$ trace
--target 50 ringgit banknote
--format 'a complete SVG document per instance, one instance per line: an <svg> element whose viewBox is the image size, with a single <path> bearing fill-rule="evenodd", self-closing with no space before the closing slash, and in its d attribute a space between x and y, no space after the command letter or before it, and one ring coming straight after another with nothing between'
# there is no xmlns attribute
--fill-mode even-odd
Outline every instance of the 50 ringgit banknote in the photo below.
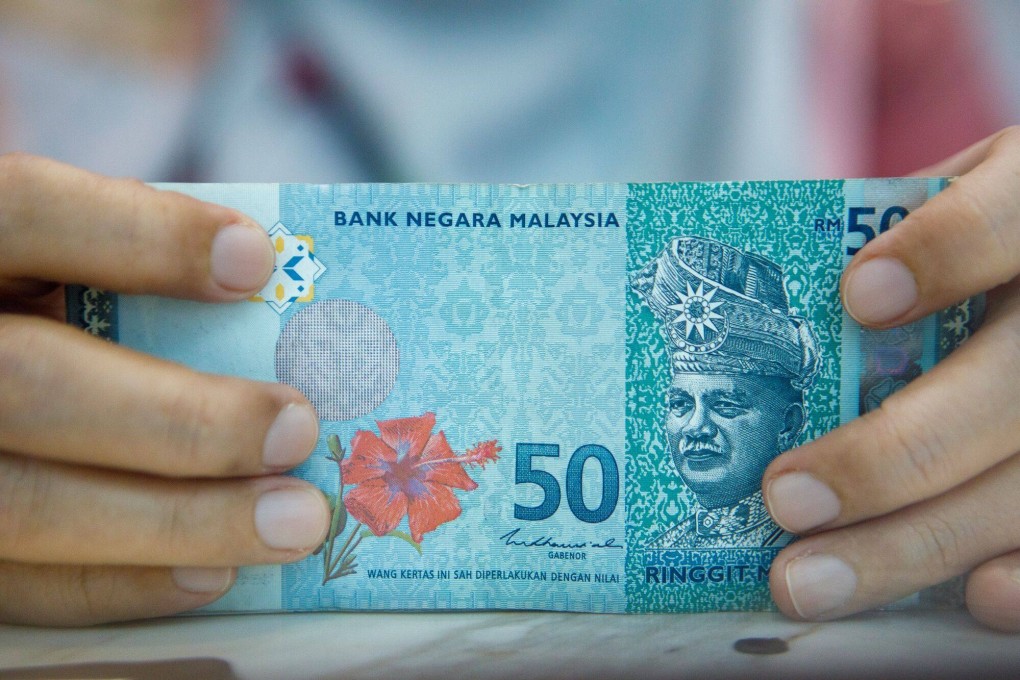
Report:
<svg viewBox="0 0 1020 680"><path fill-rule="evenodd" d="M330 534L315 554L295 564L243 568L233 590L209 610L532 609L597 612L748 610L771 608L767 570L780 549L796 538L772 523L759 493L762 471L779 453L866 413L971 335L981 314L974 299L915 324L887 331L865 331L843 312L837 292L840 275L853 253L946 186L945 179L876 180L645 184L511 185L161 185L244 211L264 224L278 253L274 275L257 298L227 306L82 291L70 298L69 315L89 331L204 371L288 383L307 395L322 419L319 447L295 474L318 485L333 503Z"/></svg>

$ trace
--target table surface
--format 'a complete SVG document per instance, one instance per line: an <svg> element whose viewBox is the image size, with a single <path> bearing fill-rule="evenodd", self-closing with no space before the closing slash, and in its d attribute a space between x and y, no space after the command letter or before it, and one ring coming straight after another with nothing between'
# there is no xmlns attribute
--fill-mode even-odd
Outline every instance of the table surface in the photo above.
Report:
<svg viewBox="0 0 1020 680"><path fill-rule="evenodd" d="M175 618L83 629L52 629L0 626L0 678L317 678L574 678L802 678L961 678L1020 677L1020 637L991 632L972 621L964 611L912 611L869 613L848 620L819 624L796 623L774 613L731 613L680 615L589 615L546 613L348 613L240 615ZM752 654L736 649L745 646L768 648L773 654ZM772 642L734 644L750 638L772 638Z"/></svg>

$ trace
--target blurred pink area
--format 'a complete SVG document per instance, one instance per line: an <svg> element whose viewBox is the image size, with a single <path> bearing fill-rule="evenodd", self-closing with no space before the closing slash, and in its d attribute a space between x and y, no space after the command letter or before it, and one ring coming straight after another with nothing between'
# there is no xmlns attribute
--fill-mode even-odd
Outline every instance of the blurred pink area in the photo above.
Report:
<svg viewBox="0 0 1020 680"><path fill-rule="evenodd" d="M962 2L903 0L832 0L811 4L813 36L816 123L831 142L832 162L847 175L880 176L904 175L945 158L1011 123L1002 78L997 78L989 45L978 21L979 6Z"/></svg>

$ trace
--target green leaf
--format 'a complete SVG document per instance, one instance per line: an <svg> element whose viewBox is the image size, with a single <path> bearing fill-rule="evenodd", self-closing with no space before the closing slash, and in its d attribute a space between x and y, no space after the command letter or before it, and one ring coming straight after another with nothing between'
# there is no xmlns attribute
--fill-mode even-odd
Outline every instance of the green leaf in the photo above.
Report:
<svg viewBox="0 0 1020 680"><path fill-rule="evenodd" d="M343 499L339 495L327 494L329 498L332 511L330 527L328 537L333 539L342 534L346 527L348 515Z"/></svg>
<svg viewBox="0 0 1020 680"><path fill-rule="evenodd" d="M334 460L338 463L342 461L346 454L346 453L341 443L338 435L334 434L330 434L327 438L327 444Z"/></svg>
<svg viewBox="0 0 1020 680"><path fill-rule="evenodd" d="M396 530L392 530L383 536L388 537L398 538L410 544L421 556L422 552L421 544L417 542L406 532ZM362 538L374 535L370 529L364 529L361 533Z"/></svg>

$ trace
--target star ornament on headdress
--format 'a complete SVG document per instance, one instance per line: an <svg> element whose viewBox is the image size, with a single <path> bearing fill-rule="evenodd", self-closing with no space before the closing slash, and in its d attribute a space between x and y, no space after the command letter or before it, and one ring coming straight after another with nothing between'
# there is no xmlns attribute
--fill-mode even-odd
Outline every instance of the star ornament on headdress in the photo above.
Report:
<svg viewBox="0 0 1020 680"><path fill-rule="evenodd" d="M713 351L720 346L726 334L725 317L716 311L726 303L722 300L714 301L719 288L705 289L704 282L700 282L696 290L687 281L686 292L679 292L679 303L667 306L678 314L670 323L670 327L676 327L671 334L681 347L690 351L699 352ZM683 325L682 336L678 330ZM715 322L720 320L722 329Z"/></svg>
<svg viewBox="0 0 1020 680"><path fill-rule="evenodd" d="M698 289L694 290L689 282L686 283L687 293L679 292L680 303L671 305L667 307L680 313L670 324L677 325L683 322L685 338L691 341L694 330L703 341L706 337L706 328L718 334L719 328L714 324L714 320L723 320L723 316L714 311L725 303L721 300L714 303L713 299L718 291L718 287L705 292L703 281L699 283Z"/></svg>

